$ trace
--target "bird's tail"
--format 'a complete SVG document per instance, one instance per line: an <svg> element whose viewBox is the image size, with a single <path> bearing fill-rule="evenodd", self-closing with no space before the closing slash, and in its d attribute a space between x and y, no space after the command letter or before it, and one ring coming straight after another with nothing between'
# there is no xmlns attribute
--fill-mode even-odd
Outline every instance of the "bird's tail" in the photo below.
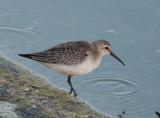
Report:
<svg viewBox="0 0 160 118"><path fill-rule="evenodd" d="M19 54L19 56L20 56L31 59L37 61L42 62L46 62L47 61L45 57L46 56L40 53L34 53L32 54Z"/></svg>
<svg viewBox="0 0 160 118"><path fill-rule="evenodd" d="M18 55L26 58L33 59L32 54L20 54Z"/></svg>

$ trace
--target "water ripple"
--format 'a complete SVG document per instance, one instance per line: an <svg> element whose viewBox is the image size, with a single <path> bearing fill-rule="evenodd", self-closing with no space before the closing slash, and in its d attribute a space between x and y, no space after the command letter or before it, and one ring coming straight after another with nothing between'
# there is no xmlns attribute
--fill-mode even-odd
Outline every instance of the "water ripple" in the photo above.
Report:
<svg viewBox="0 0 160 118"><path fill-rule="evenodd" d="M11 26L0 26L0 30L3 31L9 31L7 32L11 31L15 32L13 31L18 32L29 32L35 34L34 29L35 26L31 25L31 27L29 27L22 29L17 27Z"/></svg>
<svg viewBox="0 0 160 118"><path fill-rule="evenodd" d="M41 37L40 35L36 29L36 24L33 24L28 27L24 28L20 28L12 26L0 26L0 32L3 31L17 33L15 34L24 33L29 34L34 36L40 39L40 40L44 40L42 39L42 35Z"/></svg>
<svg viewBox="0 0 160 118"><path fill-rule="evenodd" d="M130 95L135 94L137 91L138 85L134 82L130 81L125 78L113 78L99 77L99 78L89 81L89 85L93 87L91 88L96 88L91 90L91 91L97 94L102 95L120 95L118 96Z"/></svg>

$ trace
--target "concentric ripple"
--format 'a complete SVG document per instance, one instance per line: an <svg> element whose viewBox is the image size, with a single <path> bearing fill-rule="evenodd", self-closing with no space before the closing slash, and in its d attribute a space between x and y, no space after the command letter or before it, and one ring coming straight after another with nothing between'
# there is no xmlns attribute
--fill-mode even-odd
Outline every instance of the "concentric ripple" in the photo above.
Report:
<svg viewBox="0 0 160 118"><path fill-rule="evenodd" d="M89 81L90 84L89 85L93 87L90 87L95 89L90 90L93 92L99 95L120 95L118 96L130 95L135 94L137 91L138 85L135 83L126 79L127 78L113 78L99 77L99 78Z"/></svg>

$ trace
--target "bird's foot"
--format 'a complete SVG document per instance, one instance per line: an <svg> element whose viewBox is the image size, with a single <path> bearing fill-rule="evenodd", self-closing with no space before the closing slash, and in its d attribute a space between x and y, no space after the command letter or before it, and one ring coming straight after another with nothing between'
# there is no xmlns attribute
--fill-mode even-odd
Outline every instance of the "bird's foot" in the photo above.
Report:
<svg viewBox="0 0 160 118"><path fill-rule="evenodd" d="M72 88L69 92L70 95L72 92Z"/></svg>
<svg viewBox="0 0 160 118"><path fill-rule="evenodd" d="M69 92L69 94L72 94L72 91L74 93L74 97L77 97L77 92L76 94L75 90L71 89Z"/></svg>
<svg viewBox="0 0 160 118"><path fill-rule="evenodd" d="M75 92L74 95L75 99L77 96L77 94Z"/></svg>

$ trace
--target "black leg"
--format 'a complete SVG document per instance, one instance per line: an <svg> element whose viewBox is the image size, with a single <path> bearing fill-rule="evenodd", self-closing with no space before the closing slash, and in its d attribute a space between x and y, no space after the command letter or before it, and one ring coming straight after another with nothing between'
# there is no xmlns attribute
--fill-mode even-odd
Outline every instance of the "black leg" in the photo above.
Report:
<svg viewBox="0 0 160 118"><path fill-rule="evenodd" d="M73 90L71 89L70 88L69 94L71 94Z"/></svg>
<svg viewBox="0 0 160 118"><path fill-rule="evenodd" d="M72 75L68 76L68 80L67 80L69 85L70 85L71 88L69 94L73 93L72 92L73 90L74 94L74 98L75 97L77 96L76 92L73 87L72 84L71 80L71 76Z"/></svg>
<svg viewBox="0 0 160 118"><path fill-rule="evenodd" d="M71 83L71 79L70 81L71 77L72 76L68 76L68 80L67 81L70 86L70 90L69 94L71 94L73 90L72 91Z"/></svg>

